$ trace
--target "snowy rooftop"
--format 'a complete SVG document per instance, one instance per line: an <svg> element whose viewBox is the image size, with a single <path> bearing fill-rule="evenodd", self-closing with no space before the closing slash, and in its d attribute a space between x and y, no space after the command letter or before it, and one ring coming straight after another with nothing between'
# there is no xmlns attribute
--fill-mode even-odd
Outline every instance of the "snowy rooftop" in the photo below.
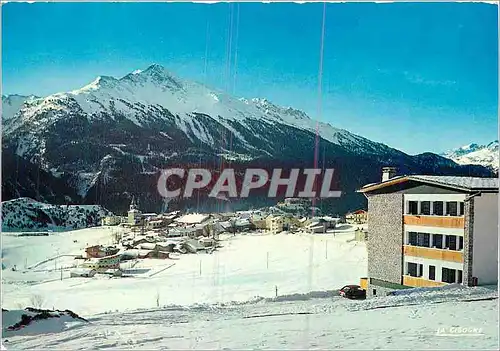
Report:
<svg viewBox="0 0 500 351"><path fill-rule="evenodd" d="M187 214L175 220L178 222L186 224L192 224L201 223L208 219L210 215L204 214L192 213L194 214Z"/></svg>
<svg viewBox="0 0 500 351"><path fill-rule="evenodd" d="M441 176L419 175L411 175L409 176L400 176L392 178L383 182L365 185L360 191L362 192L366 192L388 186L412 180L419 182L450 187L466 191L493 190L499 191L499 178L468 177L466 176Z"/></svg>
<svg viewBox="0 0 500 351"><path fill-rule="evenodd" d="M498 190L499 186L499 179L497 178L466 177L452 176L435 176L420 175L416 176L411 176L408 178L412 179L436 183L473 190L494 189Z"/></svg>

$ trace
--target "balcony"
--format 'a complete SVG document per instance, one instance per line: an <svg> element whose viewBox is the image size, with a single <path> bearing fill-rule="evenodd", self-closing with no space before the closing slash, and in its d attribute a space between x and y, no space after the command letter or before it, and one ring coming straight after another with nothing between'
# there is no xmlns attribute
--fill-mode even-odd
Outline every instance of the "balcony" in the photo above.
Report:
<svg viewBox="0 0 500 351"><path fill-rule="evenodd" d="M406 256L420 257L423 258L439 260L453 262L463 263L463 252L461 251L448 250L442 249L422 247L413 246L407 245L403 245L403 254Z"/></svg>
<svg viewBox="0 0 500 351"><path fill-rule="evenodd" d="M413 287L437 287L447 285L446 283L439 282L425 279L417 277L407 276L409 275L403 275L403 285Z"/></svg>
<svg viewBox="0 0 500 351"><path fill-rule="evenodd" d="M404 224L407 225L425 226L430 227L452 228L463 229L465 226L465 221L463 216L437 216L415 215L404 215Z"/></svg>

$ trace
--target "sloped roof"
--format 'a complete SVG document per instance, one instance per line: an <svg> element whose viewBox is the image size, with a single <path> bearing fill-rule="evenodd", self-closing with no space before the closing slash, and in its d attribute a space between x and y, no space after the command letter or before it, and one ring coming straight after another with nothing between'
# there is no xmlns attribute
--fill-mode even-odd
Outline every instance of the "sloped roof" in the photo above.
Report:
<svg viewBox="0 0 500 351"><path fill-rule="evenodd" d="M450 176L428 176L422 175L420 176L411 176L410 178L423 181L458 187L471 190L480 190L489 189L494 190L499 188L499 179L497 178L466 177Z"/></svg>
<svg viewBox="0 0 500 351"><path fill-rule="evenodd" d="M499 187L499 178L493 178L472 177L462 176L442 176L420 175L412 175L408 176L400 176L392 178L383 182L366 185L357 191L364 193L379 189L384 187L406 182L409 181L415 181L432 185L444 186L455 189L469 192L476 191L498 191Z"/></svg>

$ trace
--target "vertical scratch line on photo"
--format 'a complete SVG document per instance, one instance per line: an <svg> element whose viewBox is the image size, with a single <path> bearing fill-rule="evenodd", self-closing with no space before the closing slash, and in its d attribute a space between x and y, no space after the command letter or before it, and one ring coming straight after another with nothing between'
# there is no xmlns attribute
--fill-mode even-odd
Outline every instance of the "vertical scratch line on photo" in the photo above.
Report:
<svg viewBox="0 0 500 351"><path fill-rule="evenodd" d="M321 37L319 58L318 81L318 111L316 127L316 131L314 151L314 168L317 168L318 159L319 131L319 127L322 111L322 85L324 45L326 15L326 2L323 2L321 30ZM309 293L312 289L312 276L314 269L313 261L314 259L314 246L313 233L310 233L309 266L308 287ZM304 332L304 348L309 348L310 315L306 315L306 326ZM315 214L316 197L315 195L312 200L312 218ZM316 191L316 186L313 187ZM315 186L316 184L316 177L315 179Z"/></svg>

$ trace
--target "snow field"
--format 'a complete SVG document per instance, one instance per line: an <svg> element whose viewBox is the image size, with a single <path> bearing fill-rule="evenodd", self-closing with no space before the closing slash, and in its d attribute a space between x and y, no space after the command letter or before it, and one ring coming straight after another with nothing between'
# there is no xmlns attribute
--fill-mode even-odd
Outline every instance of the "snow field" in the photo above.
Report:
<svg viewBox="0 0 500 351"><path fill-rule="evenodd" d="M55 234L48 237L4 237L5 261L11 264L23 265L26 255L30 255L29 266L36 267L26 273L3 270L3 307L9 309L28 304L34 295L41 296L43 307L72 310L91 322L39 321L18 334L12 333L1 341L9 348L21 349L38 348L91 349L113 348L126 349L343 349L498 349L498 310L497 289L489 287L471 288L452 286L440 289L420 289L413 292L362 301L353 301L337 297L333 291L346 284L359 282L359 277L366 276L366 244L353 241L352 228L345 227L334 234L319 235L299 234L252 234L221 237L222 248L212 254L196 254L176 255L170 260L147 259L126 264L144 273L128 278L111 278L100 274L93 278L59 278L60 271L50 272L55 250L64 255L80 254L86 244L111 244L113 228L95 228ZM59 264L67 264L73 259L69 256L59 257ZM275 299L277 286L279 298Z"/></svg>
<svg viewBox="0 0 500 351"><path fill-rule="evenodd" d="M290 301L279 303L267 302L228 307L171 308L100 315L90 320L91 324L79 323L58 334L47 334L34 337L11 337L8 343L11 347L27 349L32 348L98 349L107 348L132 349L303 349L470 349L498 349L498 300L469 302L449 301L435 304L425 304L428 296L418 295L413 298L420 304L371 310L373 304L364 307L364 301L351 301L340 298L311 299L304 301ZM391 305L393 297L377 298L380 306ZM348 305L359 305L359 310L350 312ZM446 293L433 292L445 299Z"/></svg>
<svg viewBox="0 0 500 351"><path fill-rule="evenodd" d="M137 274L131 277L109 279L106 275L93 278L69 278L69 272L63 272L64 279L60 281L60 271L46 272L30 272L25 273L6 271L5 280L16 281L18 284L5 284L3 302L7 308L16 308L23 303L27 304L33 295L42 295L46 308L70 309L84 316L111 311L122 311L156 307L159 299L159 305L184 305L238 301L243 301L257 297L276 297L276 286L280 295L339 289L342 285L359 282L359 278L366 275L366 249L364 243L346 242L352 235L299 235L295 234L259 235L251 234L223 237L221 249L213 254L186 254L167 260L148 259L139 261L133 269L151 269L144 274ZM20 251L5 258L19 262L33 250L38 262L53 256L54 247L59 247L60 253L70 253L81 252L82 247L73 247L73 235L84 236L78 231L62 234L60 243L38 241L29 252L26 243L34 237L10 239L6 246L8 250L23 247ZM110 243L110 229L95 229L86 233L95 233L99 243ZM46 262L47 269L53 266L54 262ZM70 263L73 258L69 257L65 264ZM51 237L35 238L43 240ZM40 270L43 265L35 268Z"/></svg>

